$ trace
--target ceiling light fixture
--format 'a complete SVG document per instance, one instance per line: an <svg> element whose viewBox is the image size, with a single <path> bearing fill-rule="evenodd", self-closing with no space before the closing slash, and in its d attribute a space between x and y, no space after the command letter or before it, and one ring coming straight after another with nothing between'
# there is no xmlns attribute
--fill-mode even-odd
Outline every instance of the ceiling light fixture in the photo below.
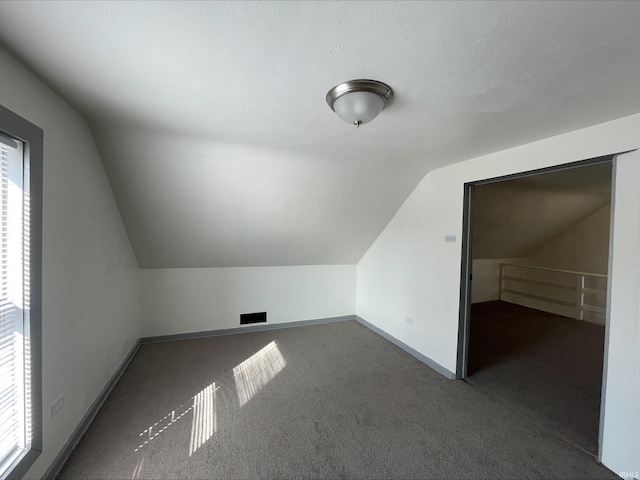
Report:
<svg viewBox="0 0 640 480"><path fill-rule="evenodd" d="M393 91L389 86L379 81L364 79L357 79L342 83L332 88L326 95L326 100L330 108L344 121L357 127L361 125L369 122L376 118L393 96Z"/></svg>

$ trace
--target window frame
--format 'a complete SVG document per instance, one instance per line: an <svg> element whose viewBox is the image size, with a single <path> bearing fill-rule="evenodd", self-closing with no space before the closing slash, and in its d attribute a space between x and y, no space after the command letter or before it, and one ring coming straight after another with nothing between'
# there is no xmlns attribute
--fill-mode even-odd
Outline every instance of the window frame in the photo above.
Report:
<svg viewBox="0 0 640 480"><path fill-rule="evenodd" d="M0 132L20 140L24 145L24 155L29 158L30 216L30 319L29 325L30 331L31 377L31 428L30 449L24 452L9 468L4 474L7 478L19 478L23 477L42 451L42 295L42 216L43 194L43 130L0 104Z"/></svg>

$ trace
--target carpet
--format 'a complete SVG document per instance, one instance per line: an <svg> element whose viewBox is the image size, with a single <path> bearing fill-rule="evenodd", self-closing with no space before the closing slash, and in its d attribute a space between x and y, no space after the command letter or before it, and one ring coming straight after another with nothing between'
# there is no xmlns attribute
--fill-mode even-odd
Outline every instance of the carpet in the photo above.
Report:
<svg viewBox="0 0 640 480"><path fill-rule="evenodd" d="M466 382L448 380L375 333L352 321L261 332L143 345L59 475L61 479L116 478L219 478L223 479L284 478L494 478L617 478L590 456Z"/></svg>
<svg viewBox="0 0 640 480"><path fill-rule="evenodd" d="M516 409L592 453L597 455L600 404L604 348L604 326L556 315L504 302L488 302L473 305L471 312L468 381L512 406Z"/></svg>

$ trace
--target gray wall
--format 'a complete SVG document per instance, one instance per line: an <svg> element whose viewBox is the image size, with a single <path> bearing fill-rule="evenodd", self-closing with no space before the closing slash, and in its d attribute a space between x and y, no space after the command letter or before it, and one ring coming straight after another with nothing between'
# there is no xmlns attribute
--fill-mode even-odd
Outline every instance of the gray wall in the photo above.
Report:
<svg viewBox="0 0 640 480"><path fill-rule="evenodd" d="M529 256L530 265L591 273L607 274L609 250L610 218L610 202L579 222L571 226L534 251Z"/></svg>

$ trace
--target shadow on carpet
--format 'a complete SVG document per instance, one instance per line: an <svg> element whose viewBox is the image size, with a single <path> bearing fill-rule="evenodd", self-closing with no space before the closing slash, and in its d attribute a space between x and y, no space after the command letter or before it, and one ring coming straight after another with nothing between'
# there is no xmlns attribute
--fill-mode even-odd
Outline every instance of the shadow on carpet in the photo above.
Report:
<svg viewBox="0 0 640 480"><path fill-rule="evenodd" d="M605 327L504 302L487 302L472 305L470 333L468 381L505 402L593 454L597 454Z"/></svg>

